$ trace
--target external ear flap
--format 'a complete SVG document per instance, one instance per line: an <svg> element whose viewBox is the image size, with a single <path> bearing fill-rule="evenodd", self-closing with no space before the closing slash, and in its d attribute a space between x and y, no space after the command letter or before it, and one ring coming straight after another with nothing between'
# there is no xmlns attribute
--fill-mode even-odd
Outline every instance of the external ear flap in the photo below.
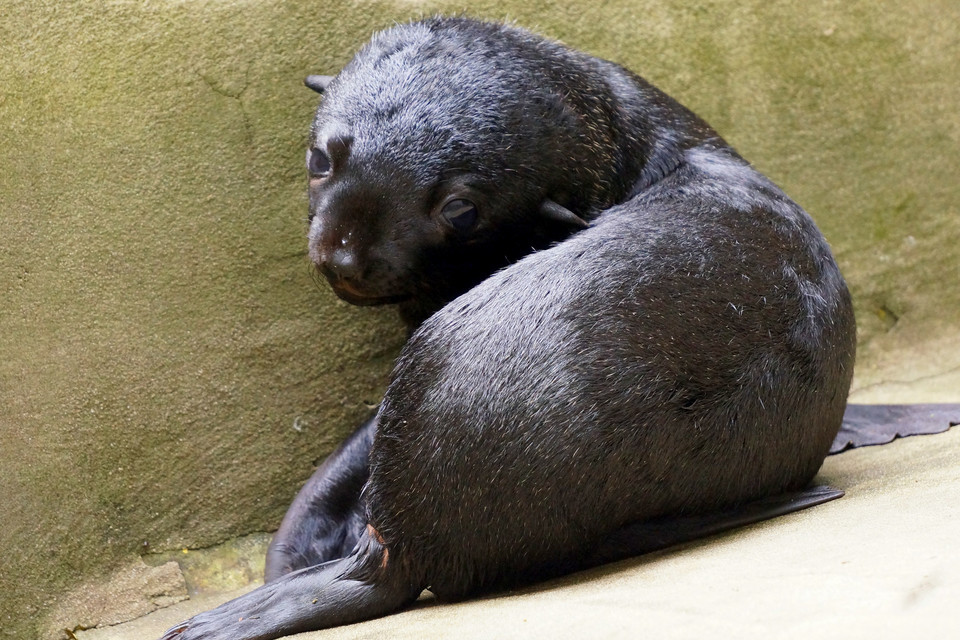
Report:
<svg viewBox="0 0 960 640"><path fill-rule="evenodd" d="M580 228L586 228L590 225L584 220L568 209L551 200L547 199L541 204L540 213L545 217L552 220Z"/></svg>
<svg viewBox="0 0 960 640"><path fill-rule="evenodd" d="M304 85L318 93L323 94L330 83L333 79L333 76L315 75L310 75L305 78Z"/></svg>

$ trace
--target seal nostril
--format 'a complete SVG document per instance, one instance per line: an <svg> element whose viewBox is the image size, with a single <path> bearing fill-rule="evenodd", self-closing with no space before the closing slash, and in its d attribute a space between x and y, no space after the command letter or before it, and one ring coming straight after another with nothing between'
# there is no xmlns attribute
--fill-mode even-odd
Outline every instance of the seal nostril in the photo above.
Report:
<svg viewBox="0 0 960 640"><path fill-rule="evenodd" d="M321 271L329 278L340 280L356 280L360 274L359 262L353 252L340 249L322 255L320 266Z"/></svg>

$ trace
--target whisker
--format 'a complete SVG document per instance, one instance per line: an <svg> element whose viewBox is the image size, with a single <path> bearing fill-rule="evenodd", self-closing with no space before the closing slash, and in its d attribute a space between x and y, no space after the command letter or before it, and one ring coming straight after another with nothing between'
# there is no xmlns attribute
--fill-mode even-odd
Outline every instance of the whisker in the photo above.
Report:
<svg viewBox="0 0 960 640"><path fill-rule="evenodd" d="M312 263L308 261L307 266L309 272L310 278L316 287L318 291L325 292L329 290L326 279Z"/></svg>

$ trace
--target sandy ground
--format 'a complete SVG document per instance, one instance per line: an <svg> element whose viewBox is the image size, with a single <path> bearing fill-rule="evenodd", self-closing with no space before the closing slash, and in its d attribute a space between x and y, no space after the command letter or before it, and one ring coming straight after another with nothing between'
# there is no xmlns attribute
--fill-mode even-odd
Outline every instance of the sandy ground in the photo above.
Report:
<svg viewBox="0 0 960 640"><path fill-rule="evenodd" d="M847 496L831 503L662 552L592 570L523 590L451 605L424 598L411 610L373 621L294 636L298 640L357 638L687 638L747 636L769 638L960 638L960 426L944 434L903 439L884 446L849 451L827 459L818 479L846 490ZM243 591L198 597L122 625L77 633L79 640L142 640L158 637L166 628Z"/></svg>

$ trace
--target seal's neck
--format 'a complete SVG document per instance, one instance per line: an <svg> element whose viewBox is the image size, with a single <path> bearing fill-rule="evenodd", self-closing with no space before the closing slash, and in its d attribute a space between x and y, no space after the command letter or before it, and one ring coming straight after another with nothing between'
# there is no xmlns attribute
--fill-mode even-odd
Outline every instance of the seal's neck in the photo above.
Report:
<svg viewBox="0 0 960 640"><path fill-rule="evenodd" d="M612 204L624 202L673 173L683 165L686 151L691 148L705 145L716 148L723 148L735 153L716 131L694 113L635 74L610 62L598 60L597 63L607 89L611 92L618 106L616 128L621 133L615 141L619 161L614 169L618 179L613 181Z"/></svg>

